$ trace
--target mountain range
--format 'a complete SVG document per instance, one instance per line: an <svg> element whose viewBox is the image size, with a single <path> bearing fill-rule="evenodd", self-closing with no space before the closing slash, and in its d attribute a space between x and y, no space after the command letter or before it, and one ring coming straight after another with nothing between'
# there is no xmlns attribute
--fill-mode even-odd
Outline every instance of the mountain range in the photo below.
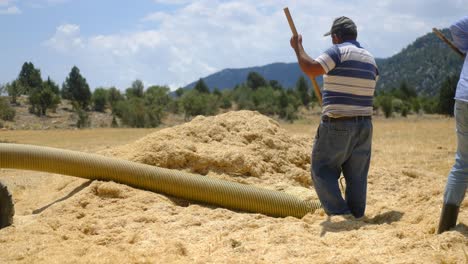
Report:
<svg viewBox="0 0 468 264"><path fill-rule="evenodd" d="M252 72L256 72L263 76L266 80L276 80L284 87L288 88L295 87L296 83L301 76L307 77L302 72L298 64L299 63L274 63L262 66L234 69L225 69L210 75L206 77L202 78L206 85L211 89L217 88L220 90L231 89L237 85L245 82L249 73ZM189 84L184 88L190 89L194 87L198 81L198 80ZM322 83L322 79L321 77L316 79L320 86ZM309 85L311 85L310 79L306 78L309 82Z"/></svg>
<svg viewBox="0 0 468 264"><path fill-rule="evenodd" d="M448 76L459 74L464 61L433 33L429 33L419 38L398 53L388 58L377 58L376 62L379 68L380 76L377 86L377 90L390 90L397 87L404 81L409 85L415 88L418 93L423 95L432 96L437 95L442 83ZM278 81L283 87L290 88L295 87L297 81L300 76L305 76L300 69L298 63L274 63L266 65L254 67L234 69L226 69L202 78L206 85L211 89L217 88L220 90L231 89L237 85L245 82L247 77L248 73L253 71L262 75L265 79ZM451 39L450 33L448 29L443 29L442 32L448 39ZM198 80L196 80L185 87L187 90L193 88ZM316 79L320 86L323 82L321 77Z"/></svg>

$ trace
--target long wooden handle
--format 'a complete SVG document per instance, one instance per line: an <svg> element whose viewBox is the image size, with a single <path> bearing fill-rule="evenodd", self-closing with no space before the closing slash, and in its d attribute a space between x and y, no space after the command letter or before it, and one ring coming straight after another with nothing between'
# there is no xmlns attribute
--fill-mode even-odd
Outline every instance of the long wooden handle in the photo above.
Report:
<svg viewBox="0 0 468 264"><path fill-rule="evenodd" d="M290 13L288 7L285 7L284 10L284 12L288 21L290 28L294 36L297 36L298 34L294 23Z"/></svg>
<svg viewBox="0 0 468 264"><path fill-rule="evenodd" d="M288 7L286 7L283 9L289 24L291 30L293 34L293 36L297 36L298 34L292 18L290 13ZM316 82L315 78L309 76L314 87L314 91L317 98L320 106L322 105L322 98L321 94L320 89L317 82Z"/></svg>
<svg viewBox="0 0 468 264"><path fill-rule="evenodd" d="M433 28L433 31L436 35L437 36L449 46L458 54L463 58L465 58L466 55L462 52L448 39L437 29L435 28Z"/></svg>

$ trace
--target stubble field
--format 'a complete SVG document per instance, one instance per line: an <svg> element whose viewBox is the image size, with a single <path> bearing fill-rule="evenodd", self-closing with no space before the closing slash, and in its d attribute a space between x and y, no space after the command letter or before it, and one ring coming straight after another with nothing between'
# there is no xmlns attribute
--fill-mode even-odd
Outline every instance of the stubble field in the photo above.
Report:
<svg viewBox="0 0 468 264"><path fill-rule="evenodd" d="M1 169L0 179L6 183L13 194L16 211L13 226L0 230L0 263L288 263L466 263L468 259L468 201L462 204L458 224L454 231L436 235L446 177L453 163L456 142L453 119L436 116L412 116L407 119L374 119L374 134L372 158L369 176L368 204L365 220L351 221L338 216L328 217L320 210L298 219L293 217L275 218L258 214L246 213L184 201L110 182L93 182L73 177L36 172ZM0 141L7 142L40 145L108 155L137 161L154 151L167 149L167 153L153 153L155 165L180 169L222 179L230 180L291 193L303 199L315 199L316 195L310 185L308 161L318 119L314 117L291 124L280 123L252 112L242 111L222 115L215 118L198 118L188 124L162 130L126 129L61 130L39 131L0 131ZM239 168L229 168L229 155L224 155L230 148L235 150L249 176L239 177ZM159 157L163 155L187 155L183 164L164 163ZM186 154L185 146L197 149L197 156ZM288 163L290 154L301 162ZM197 161L203 162L204 169L197 168ZM241 144L240 135L250 140ZM218 123L228 129L219 131ZM265 159L266 154L279 158Z"/></svg>

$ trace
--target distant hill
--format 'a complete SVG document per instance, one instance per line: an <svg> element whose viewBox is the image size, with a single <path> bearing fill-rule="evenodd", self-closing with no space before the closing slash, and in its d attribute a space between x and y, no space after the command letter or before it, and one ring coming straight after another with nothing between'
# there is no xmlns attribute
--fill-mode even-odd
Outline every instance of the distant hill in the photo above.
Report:
<svg viewBox="0 0 468 264"><path fill-rule="evenodd" d="M377 63L379 67L381 77L376 88L379 89L387 90L399 86L402 81L406 80L409 85L415 87L420 94L431 95L437 95L442 82L450 75L456 75L460 73L464 61L433 33L429 33L417 39L397 54L387 59L378 59ZM445 29L441 32L451 40L449 29Z"/></svg>
<svg viewBox="0 0 468 264"><path fill-rule="evenodd" d="M211 89L217 88L221 90L234 88L237 85L245 82L249 73L252 72L256 72L262 75L265 79L278 81L283 87L288 88L295 87L298 79L302 76L306 77L300 69L298 63L274 63L268 65L255 67L234 69L225 69L221 71L202 78L206 85ZM188 89L193 88L198 80L197 80L184 87ZM316 78L320 86L322 82L322 78Z"/></svg>
<svg viewBox="0 0 468 264"><path fill-rule="evenodd" d="M430 33L418 38L400 52L389 58L377 58L376 61L379 67L380 75L380 79L377 86L377 90L388 90L398 87L402 81L405 81L411 86L415 87L417 91L421 94L433 96L438 94L439 88L447 76L460 73L463 62L463 60L455 53L433 33ZM298 63L274 63L268 65L255 67L235 69L226 69L202 78L208 87L211 89L217 88L221 90L227 89L231 89L237 85L245 82L247 77L248 73L254 71L259 73L268 80L276 80L284 87L288 88L295 87L297 81L300 76L305 76L300 69ZM441 31L450 39L451 38L448 28ZM198 80L184 87L187 89L193 88ZM316 80L321 85L322 83L322 77Z"/></svg>

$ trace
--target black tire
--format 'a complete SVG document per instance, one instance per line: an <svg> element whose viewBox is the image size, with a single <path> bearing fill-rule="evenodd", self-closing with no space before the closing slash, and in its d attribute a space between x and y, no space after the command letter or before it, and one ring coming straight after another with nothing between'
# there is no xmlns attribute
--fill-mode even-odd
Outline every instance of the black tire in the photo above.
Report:
<svg viewBox="0 0 468 264"><path fill-rule="evenodd" d="M14 210L14 206L11 193L8 190L6 186L1 181L0 184L0 229L1 229L10 225L13 223Z"/></svg>

